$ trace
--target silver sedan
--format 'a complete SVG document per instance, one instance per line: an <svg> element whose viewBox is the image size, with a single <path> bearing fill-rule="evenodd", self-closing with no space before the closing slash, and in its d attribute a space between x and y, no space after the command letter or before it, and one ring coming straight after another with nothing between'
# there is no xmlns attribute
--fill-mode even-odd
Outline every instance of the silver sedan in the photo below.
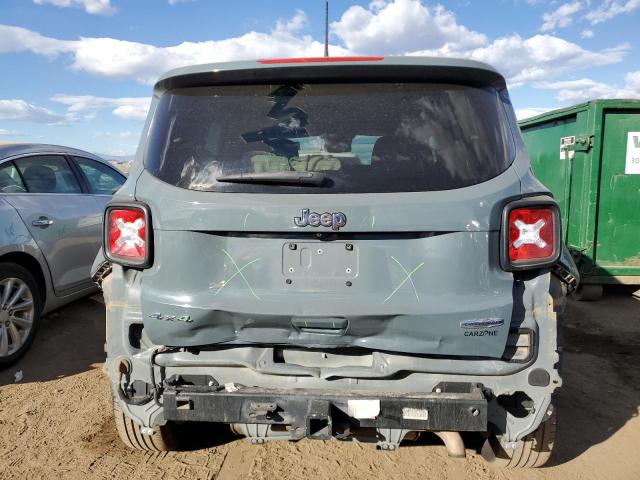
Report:
<svg viewBox="0 0 640 480"><path fill-rule="evenodd" d="M95 289L90 277L91 265L102 243L102 218L105 205L125 181L125 177L105 161L87 152L60 146L31 144L0 144L0 368L6 367L20 358L32 342L42 315L89 293Z"/></svg>

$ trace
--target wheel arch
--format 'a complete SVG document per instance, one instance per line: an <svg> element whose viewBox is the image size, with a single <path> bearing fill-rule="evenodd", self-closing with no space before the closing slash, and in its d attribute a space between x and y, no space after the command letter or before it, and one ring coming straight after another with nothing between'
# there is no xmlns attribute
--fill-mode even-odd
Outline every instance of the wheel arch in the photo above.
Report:
<svg viewBox="0 0 640 480"><path fill-rule="evenodd" d="M29 254L24 252L10 252L0 256L0 263L6 262L7 263L12 263L20 265L27 269L33 276L36 281L39 291L41 300L42 308L46 305L47 295L47 285L44 272L40 263L36 258Z"/></svg>

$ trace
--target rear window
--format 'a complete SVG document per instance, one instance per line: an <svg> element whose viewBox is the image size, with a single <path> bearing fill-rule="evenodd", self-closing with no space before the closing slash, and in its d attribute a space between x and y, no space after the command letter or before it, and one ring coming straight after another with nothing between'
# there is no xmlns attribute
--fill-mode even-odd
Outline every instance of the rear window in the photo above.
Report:
<svg viewBox="0 0 640 480"><path fill-rule="evenodd" d="M500 96L494 88L480 88L450 84L418 83L387 83L383 84L308 84L221 86L177 89L164 94L160 101L154 118L145 160L146 168L160 180L182 188L203 191L291 193L360 193L428 191L454 189L473 185L495 177L510 165L513 155L512 139ZM285 184L238 183L216 181L218 177L240 173L289 172L322 172L326 179L324 186L304 186Z"/></svg>

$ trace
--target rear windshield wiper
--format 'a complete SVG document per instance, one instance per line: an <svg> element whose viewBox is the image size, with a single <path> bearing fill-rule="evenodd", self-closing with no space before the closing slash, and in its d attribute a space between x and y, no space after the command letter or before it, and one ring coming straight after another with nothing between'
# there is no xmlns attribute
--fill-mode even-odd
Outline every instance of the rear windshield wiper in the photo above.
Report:
<svg viewBox="0 0 640 480"><path fill-rule="evenodd" d="M215 179L219 182L242 183L273 184L287 184L315 186L322 186L325 182L327 178L323 172L308 172L284 171L282 172L270 172L232 174L219 176Z"/></svg>

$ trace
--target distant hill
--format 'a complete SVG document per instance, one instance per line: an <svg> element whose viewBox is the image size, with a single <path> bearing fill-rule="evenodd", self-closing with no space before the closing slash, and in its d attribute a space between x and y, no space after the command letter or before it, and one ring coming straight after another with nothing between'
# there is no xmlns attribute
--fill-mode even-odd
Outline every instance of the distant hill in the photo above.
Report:
<svg viewBox="0 0 640 480"><path fill-rule="evenodd" d="M134 157L133 155L125 155L123 156L95 153L100 157L108 161L116 168L122 172L126 175L129 173Z"/></svg>

